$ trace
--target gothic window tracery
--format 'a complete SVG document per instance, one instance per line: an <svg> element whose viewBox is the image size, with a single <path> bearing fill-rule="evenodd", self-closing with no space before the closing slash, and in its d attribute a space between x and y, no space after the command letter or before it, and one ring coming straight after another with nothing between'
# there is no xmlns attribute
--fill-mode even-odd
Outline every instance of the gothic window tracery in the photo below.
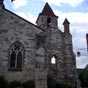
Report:
<svg viewBox="0 0 88 88"><path fill-rule="evenodd" d="M24 49L24 48L20 42L17 41L11 45L9 52L9 66L10 70L22 70L23 63Z"/></svg>

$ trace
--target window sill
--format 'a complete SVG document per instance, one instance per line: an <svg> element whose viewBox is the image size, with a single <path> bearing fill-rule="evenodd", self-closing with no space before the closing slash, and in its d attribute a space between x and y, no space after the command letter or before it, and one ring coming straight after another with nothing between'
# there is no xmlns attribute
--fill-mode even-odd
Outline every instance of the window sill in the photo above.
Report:
<svg viewBox="0 0 88 88"><path fill-rule="evenodd" d="M22 68L8 68L8 71L22 71Z"/></svg>

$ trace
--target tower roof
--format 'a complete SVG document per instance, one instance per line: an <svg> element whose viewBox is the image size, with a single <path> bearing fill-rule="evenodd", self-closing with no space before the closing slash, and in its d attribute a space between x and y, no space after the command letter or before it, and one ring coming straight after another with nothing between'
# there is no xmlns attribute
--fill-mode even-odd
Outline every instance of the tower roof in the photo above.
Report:
<svg viewBox="0 0 88 88"><path fill-rule="evenodd" d="M67 19L66 17L63 23L63 25L66 24L70 24L70 23Z"/></svg>
<svg viewBox="0 0 88 88"><path fill-rule="evenodd" d="M46 3L42 11L39 15L42 15L54 17L58 18L58 16L56 16L51 8L48 3Z"/></svg>

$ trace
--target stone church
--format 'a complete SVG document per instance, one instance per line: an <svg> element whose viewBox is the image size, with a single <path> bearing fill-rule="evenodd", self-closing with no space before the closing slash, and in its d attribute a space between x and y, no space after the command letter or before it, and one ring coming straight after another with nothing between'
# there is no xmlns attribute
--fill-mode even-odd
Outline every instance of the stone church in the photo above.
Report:
<svg viewBox="0 0 88 88"><path fill-rule="evenodd" d="M24 82L28 80L34 80L35 82L35 88L47 88L47 76L50 76L58 82L61 83L66 83L73 86L73 87L77 87L78 86L78 82L76 68L76 63L75 56L73 52L72 40L72 36L70 32L70 26L69 28L70 23L66 18L63 23L64 28L64 32L61 31L58 27L58 16L56 16L51 8L48 3L46 3L41 13L40 12L36 21L36 25L18 16L14 13L6 9L3 3L4 0L0 0L0 75L3 75L8 81L12 81L16 80L19 81ZM54 60L54 63L52 63L52 60Z"/></svg>

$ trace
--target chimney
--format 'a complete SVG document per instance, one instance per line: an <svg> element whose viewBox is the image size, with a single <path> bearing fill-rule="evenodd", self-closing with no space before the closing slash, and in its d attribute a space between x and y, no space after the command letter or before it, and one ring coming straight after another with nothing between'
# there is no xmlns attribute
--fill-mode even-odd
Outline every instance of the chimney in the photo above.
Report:
<svg viewBox="0 0 88 88"><path fill-rule="evenodd" d="M68 20L67 19L66 17L63 23L64 27L64 33L69 33L69 24L70 24Z"/></svg>

